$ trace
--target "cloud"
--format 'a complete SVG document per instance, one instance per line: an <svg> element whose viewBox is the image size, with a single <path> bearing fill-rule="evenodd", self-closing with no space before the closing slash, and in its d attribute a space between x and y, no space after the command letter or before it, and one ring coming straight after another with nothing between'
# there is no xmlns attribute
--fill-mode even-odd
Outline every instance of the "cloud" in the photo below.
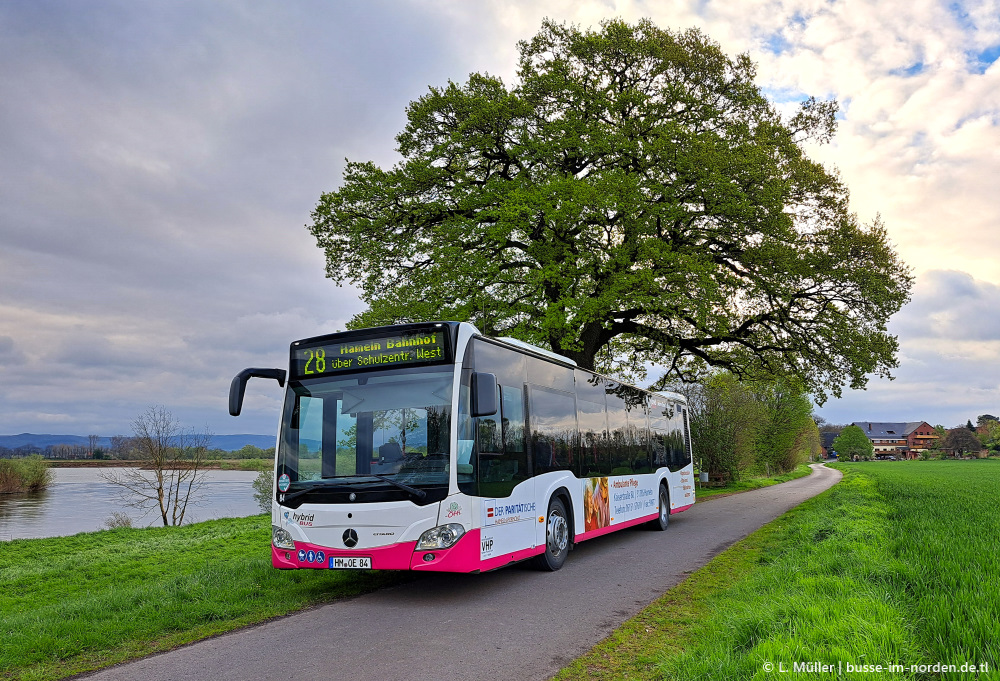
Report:
<svg viewBox="0 0 1000 681"><path fill-rule="evenodd" d="M936 270L927 272L917 279L912 301L891 321L890 331L898 336L900 343L900 367L895 371L896 381L873 380L867 391L852 391L820 408L819 413L831 423L848 423L856 420L901 421L926 420L933 424L956 425L985 412L996 413L1000 406L1000 319L995 311L1000 308L1000 286L979 280L964 272Z"/></svg>
<svg viewBox="0 0 1000 681"><path fill-rule="evenodd" d="M207 422L215 432L272 432L278 412L276 389L249 389L245 417L229 419L224 402L230 378L245 366L279 366L292 339L333 331L362 308L356 290L337 288L324 278L324 257L304 227L321 193L337 187L345 158L392 165L407 103L435 87L480 70L514 81L517 41L534 35L544 17L595 28L605 18L650 19L664 28L700 27L730 54L746 50L758 64L758 81L783 112L804 96L834 97L843 104L839 134L831 145L810 148L811 155L841 171L862 221L881 214L899 251L919 274L914 300L892 323L903 345L898 380L839 401L852 412L940 410L943 420L994 400L995 328L1000 242L994 238L995 178L1000 176L1000 63L1000 17L994 1L969 3L754 0L742 2L611 0L374 1L362 3L192 3L41 0L0 6L0 316L0 434L60 427L76 433L127 431L129 420L149 404L164 404L190 426Z"/></svg>

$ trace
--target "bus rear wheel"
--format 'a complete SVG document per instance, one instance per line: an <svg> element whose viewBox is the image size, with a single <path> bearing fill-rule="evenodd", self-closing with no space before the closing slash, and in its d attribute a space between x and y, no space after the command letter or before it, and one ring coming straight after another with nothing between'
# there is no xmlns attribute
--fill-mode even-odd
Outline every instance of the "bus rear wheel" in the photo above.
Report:
<svg viewBox="0 0 1000 681"><path fill-rule="evenodd" d="M669 494L665 485L659 485L659 512L657 518L653 520L649 523L649 527L654 530L660 531L664 531L669 527L670 513L670 507Z"/></svg>
<svg viewBox="0 0 1000 681"><path fill-rule="evenodd" d="M554 497L549 504L546 519L546 537L545 552L535 558L535 566L542 570L549 571L559 570L564 564L569 551L570 537L568 518L565 506L560 498Z"/></svg>

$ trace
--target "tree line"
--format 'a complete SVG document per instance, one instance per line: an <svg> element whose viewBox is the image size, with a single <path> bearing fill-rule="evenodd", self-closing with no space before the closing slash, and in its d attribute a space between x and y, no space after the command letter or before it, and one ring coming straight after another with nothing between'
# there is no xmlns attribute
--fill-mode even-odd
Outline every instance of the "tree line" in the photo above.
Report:
<svg viewBox="0 0 1000 681"><path fill-rule="evenodd" d="M144 457L135 437L120 435L110 438L110 447L92 447L82 444L59 444L42 447L35 445L24 445L14 448L0 446L0 459L19 459L34 456L40 456L44 459L67 460L80 460L84 459L103 460L141 461ZM274 455L273 449L265 449L248 444L240 449L231 451L217 448L205 449L201 456L207 460L271 459ZM179 452L179 458L192 458L194 451Z"/></svg>
<svg viewBox="0 0 1000 681"><path fill-rule="evenodd" d="M674 385L671 389L685 395L688 400L694 460L701 471L707 471L712 479L727 482L763 475L768 476L789 472L805 461L818 459L821 452L819 430L812 414L812 404L802 383L791 377L769 381L740 381L730 372L719 372L700 383Z"/></svg>

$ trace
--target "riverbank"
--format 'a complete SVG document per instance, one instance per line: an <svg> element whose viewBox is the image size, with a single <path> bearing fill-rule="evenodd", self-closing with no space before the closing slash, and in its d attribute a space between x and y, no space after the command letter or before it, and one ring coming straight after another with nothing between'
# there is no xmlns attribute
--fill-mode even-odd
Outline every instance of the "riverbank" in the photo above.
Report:
<svg viewBox="0 0 1000 681"><path fill-rule="evenodd" d="M119 468L70 468L50 468L51 485L41 492L0 495L0 552L6 549L6 542L16 539L33 539L71 536L83 532L93 532L107 528L109 522L123 522L126 514L134 528L163 524L158 512L153 508L140 509L129 505L120 488L108 482L104 475L137 469ZM262 511L254 498L253 482L258 474L251 471L206 470L201 472L202 483L196 496L189 503L185 517L188 523L224 518L244 517L258 514Z"/></svg>
<svg viewBox="0 0 1000 681"><path fill-rule="evenodd" d="M835 464L846 476L836 487L808 501L721 554L553 677L560 681L648 681L716 678L775 679L800 667L794 678L869 678L873 679L984 678L986 673L935 672L933 667L987 664L988 672L996 672L1000 659L1000 562L993 559L1000 522L994 511L1000 496L1000 461L914 462ZM851 665L885 665L879 672L839 674Z"/></svg>
<svg viewBox="0 0 1000 681"><path fill-rule="evenodd" d="M94 468L127 467L139 466L146 470L150 470L149 466L140 461L112 459L71 459L65 460L45 459L51 468ZM267 470L273 466L273 459L209 459L203 461L199 468L203 470L233 470L252 471Z"/></svg>

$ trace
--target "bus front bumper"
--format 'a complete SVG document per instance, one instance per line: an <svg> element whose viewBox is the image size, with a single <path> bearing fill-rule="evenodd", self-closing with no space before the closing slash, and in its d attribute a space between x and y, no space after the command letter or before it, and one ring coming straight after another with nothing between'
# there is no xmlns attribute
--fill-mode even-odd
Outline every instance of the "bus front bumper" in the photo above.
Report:
<svg viewBox="0 0 1000 681"><path fill-rule="evenodd" d="M272 566L279 569L349 569L446 571L451 572L474 572L480 570L480 531L475 529L465 533L451 548L426 551L416 551L416 542L406 542L378 547L348 550L324 547L304 542L295 542L295 549L282 549L272 546Z"/></svg>

